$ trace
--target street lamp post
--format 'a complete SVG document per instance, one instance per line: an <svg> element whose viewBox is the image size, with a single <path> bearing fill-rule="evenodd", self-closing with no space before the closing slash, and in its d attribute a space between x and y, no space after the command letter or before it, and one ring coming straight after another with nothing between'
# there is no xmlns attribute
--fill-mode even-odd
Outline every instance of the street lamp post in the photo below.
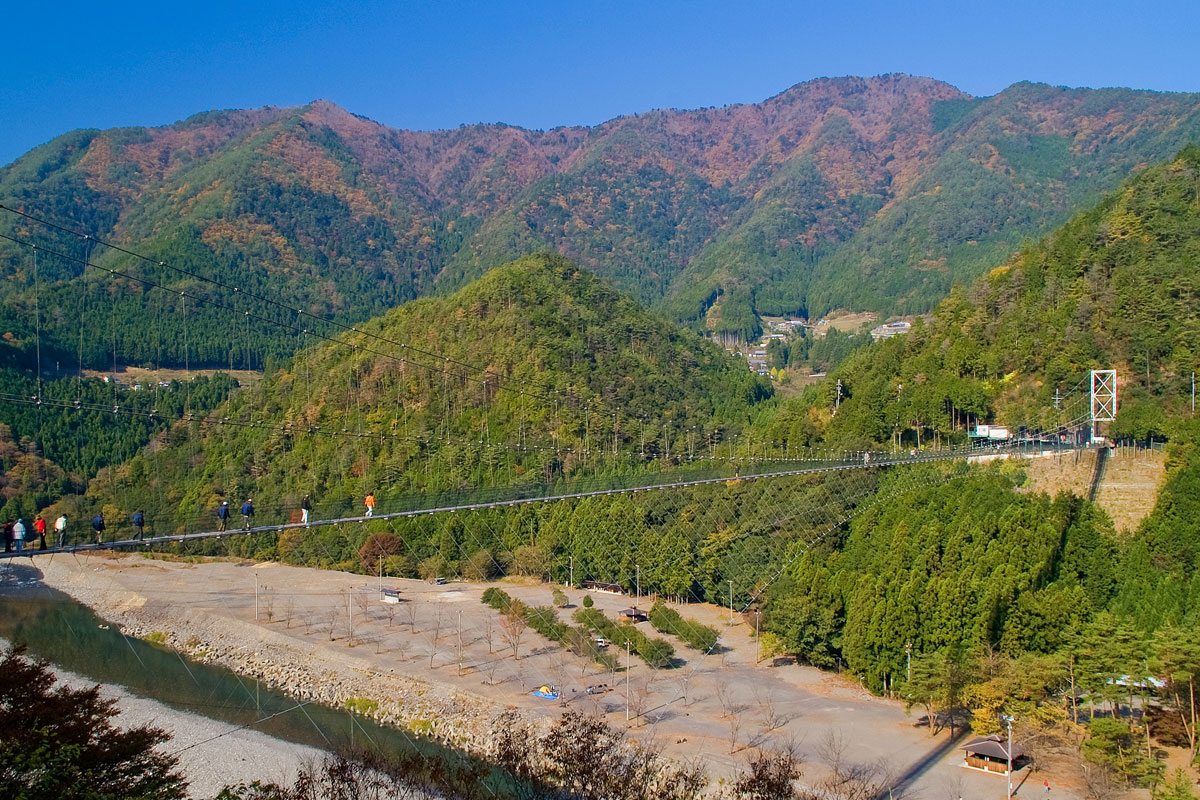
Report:
<svg viewBox="0 0 1200 800"><path fill-rule="evenodd" d="M630 720L630 642L627 638L626 642L627 654L626 685L626 717L627 727Z"/></svg>
<svg viewBox="0 0 1200 800"><path fill-rule="evenodd" d="M912 644L910 642L905 644L906 656L906 682L911 684L911 664Z"/></svg>
<svg viewBox="0 0 1200 800"><path fill-rule="evenodd" d="M1011 715L1004 715L1004 719L1007 729L1007 747L1006 751L1007 759L1007 777L1008 781L1007 796L1008 800L1012 799L1013 792L1012 785L1012 723L1014 719Z"/></svg>
<svg viewBox="0 0 1200 800"><path fill-rule="evenodd" d="M733 589L733 581L729 579L730 595L730 600L729 604L730 610L730 623L732 624L734 621Z"/></svg>
<svg viewBox="0 0 1200 800"><path fill-rule="evenodd" d="M760 663L761 659L761 644L760 629L761 611L756 611L755 637L756 641L756 664Z"/></svg>

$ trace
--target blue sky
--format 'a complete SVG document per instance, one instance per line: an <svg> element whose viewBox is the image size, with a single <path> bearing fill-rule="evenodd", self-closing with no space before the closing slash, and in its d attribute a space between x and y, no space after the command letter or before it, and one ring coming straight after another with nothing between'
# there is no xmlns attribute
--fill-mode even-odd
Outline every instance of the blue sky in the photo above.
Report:
<svg viewBox="0 0 1200 800"><path fill-rule="evenodd" d="M1200 51L1193 38L1200 27L1200 2L1167 0L1147 9L1130 2L1053 3L1018 0L1001 4L876 2L525 2L519 3L296 1L289 3L16 3L4 13L7 30L0 56L0 165L65 131L77 128L167 124L204 109L298 104L321 97L394 127L426 129L498 121L536 128L600 122L617 115L664 107L686 108L760 100L814 77L905 72L940 78L976 95L992 94L1021 79L1075 86L1114 86L1200 92Z"/></svg>

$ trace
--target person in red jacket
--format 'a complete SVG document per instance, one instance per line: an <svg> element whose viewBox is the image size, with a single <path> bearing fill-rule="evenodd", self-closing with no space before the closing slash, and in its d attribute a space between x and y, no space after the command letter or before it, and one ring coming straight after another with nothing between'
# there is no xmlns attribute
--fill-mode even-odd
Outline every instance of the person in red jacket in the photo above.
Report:
<svg viewBox="0 0 1200 800"><path fill-rule="evenodd" d="M43 550L47 549L46 536L47 523L39 513L34 523L34 528L39 537L40 545L40 549Z"/></svg>

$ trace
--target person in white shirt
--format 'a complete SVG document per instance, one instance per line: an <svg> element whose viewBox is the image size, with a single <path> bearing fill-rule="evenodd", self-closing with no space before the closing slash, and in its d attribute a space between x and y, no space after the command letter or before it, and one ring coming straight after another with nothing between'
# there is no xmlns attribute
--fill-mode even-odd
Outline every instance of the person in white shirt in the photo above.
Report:
<svg viewBox="0 0 1200 800"><path fill-rule="evenodd" d="M55 523L55 530L57 534L58 543L58 547L62 548L66 546L67 528L67 519L65 514L59 516Z"/></svg>
<svg viewBox="0 0 1200 800"><path fill-rule="evenodd" d="M23 519L18 519L13 529L14 546L16 552L22 552L26 535L26 529L23 523Z"/></svg>

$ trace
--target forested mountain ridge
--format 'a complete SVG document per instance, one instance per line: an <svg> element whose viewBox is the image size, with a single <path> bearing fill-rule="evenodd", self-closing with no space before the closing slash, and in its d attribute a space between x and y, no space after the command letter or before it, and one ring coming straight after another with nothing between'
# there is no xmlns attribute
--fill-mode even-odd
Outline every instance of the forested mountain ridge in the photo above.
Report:
<svg viewBox="0 0 1200 800"><path fill-rule="evenodd" d="M1116 368L1121 399L1116 421L1101 425L1100 433L1113 438L1167 439L1167 474L1152 512L1130 533L1119 533L1101 507L1067 492L1053 498L1018 490L1025 478L1020 460L944 470L935 484L919 486L919 467L891 470L880 479L880 494L902 487L903 503L873 503L841 530L812 545L791 543L784 577L768 589L762 621L771 646L821 666L844 666L876 691L896 693L927 714L968 710L975 733L998 733L1006 716L1017 718L1021 737L1082 741L1080 760L1122 786L1157 786L1166 772L1156 747L1181 747L1188 764L1197 762L1195 684L1200 672L1200 430L1189 403L1199 313L1194 300L1200 262L1200 147L1189 145L1167 162L1144 170L1096 205L944 301L929 319L916 321L910 333L862 348L798 401L785 401L760 435L800 445L815 441L844 446L889 442L903 448L936 446L936 439L964 441L968 426L987 421L1050 425L1088 414L1087 383L1076 383L1092 368ZM1056 389L1066 394L1062 412L1054 410ZM1146 713L1140 721L1131 713L1139 699ZM833 413L837 381L843 398Z"/></svg>
<svg viewBox="0 0 1200 800"><path fill-rule="evenodd" d="M1056 223L1145 163L1161 160L1200 134L1197 96L1121 90L1073 90L1021 83L992 98L972 98L934 79L892 75L804 82L762 103L686 111L666 110L621 117L597 126L533 131L502 125L478 125L431 133L389 129L322 101L292 109L207 112L170 126L67 133L0 170L0 201L120 242L176 266L343 320L362 320L417 296L452 290L511 258L546 249L557 250L673 317L698 327L752 334L760 312L820 312L838 306L913 312L934 305L951 286L1004 259L1023 239ZM281 330L237 332L203 304L189 308L191 328L205 333L185 343L182 307L155 292L115 291L100 273L80 278L80 268L44 254L39 266L46 346L72 360L111 361L114 324L118 358L130 363L192 360L206 366L254 367L286 357L303 342ZM212 288L43 229L5 214L2 230L169 285L223 297ZM33 308L32 255L4 242L5 327L19 336ZM154 338L141 335L148 319L161 328Z"/></svg>
<svg viewBox="0 0 1200 800"><path fill-rule="evenodd" d="M819 436L844 444L886 442L899 435L915 446L919 437L963 436L969 423L994 421L1012 426L1023 424L1051 427L1065 420L1053 411L1055 391L1086 399L1087 386L1077 385L1090 369L1117 369L1121 401L1116 421L1107 432L1115 438L1165 436L1171 417L1188 410L1191 374L1200 364L1194 342L1200 331L1200 313L1195 304L1200 284L1200 148L1192 144L1167 163L1150 168L1051 235L1022 249L1012 260L977 281L971 289L954 291L929 319L917 321L910 334L858 351L828 379L842 382L844 398L835 417L817 415L827 426L814 431L813 416L798 409L832 407L828 385L780 416L774 436L793 426L799 438Z"/></svg>
<svg viewBox="0 0 1200 800"><path fill-rule="evenodd" d="M452 295L412 301L338 339L305 349L258 385L239 394L217 409L207 426L177 424L164 448L154 448L95 482L92 493L109 503L142 505L157 518L188 526L223 498L239 502L251 493L264 508L295 508L305 493L318 503L347 504L373 491L385 504L393 497L538 482L633 469L704 447L742 429L756 406L771 397L770 385L716 345L652 315L600 279L555 255L536 255L496 269Z"/></svg>

